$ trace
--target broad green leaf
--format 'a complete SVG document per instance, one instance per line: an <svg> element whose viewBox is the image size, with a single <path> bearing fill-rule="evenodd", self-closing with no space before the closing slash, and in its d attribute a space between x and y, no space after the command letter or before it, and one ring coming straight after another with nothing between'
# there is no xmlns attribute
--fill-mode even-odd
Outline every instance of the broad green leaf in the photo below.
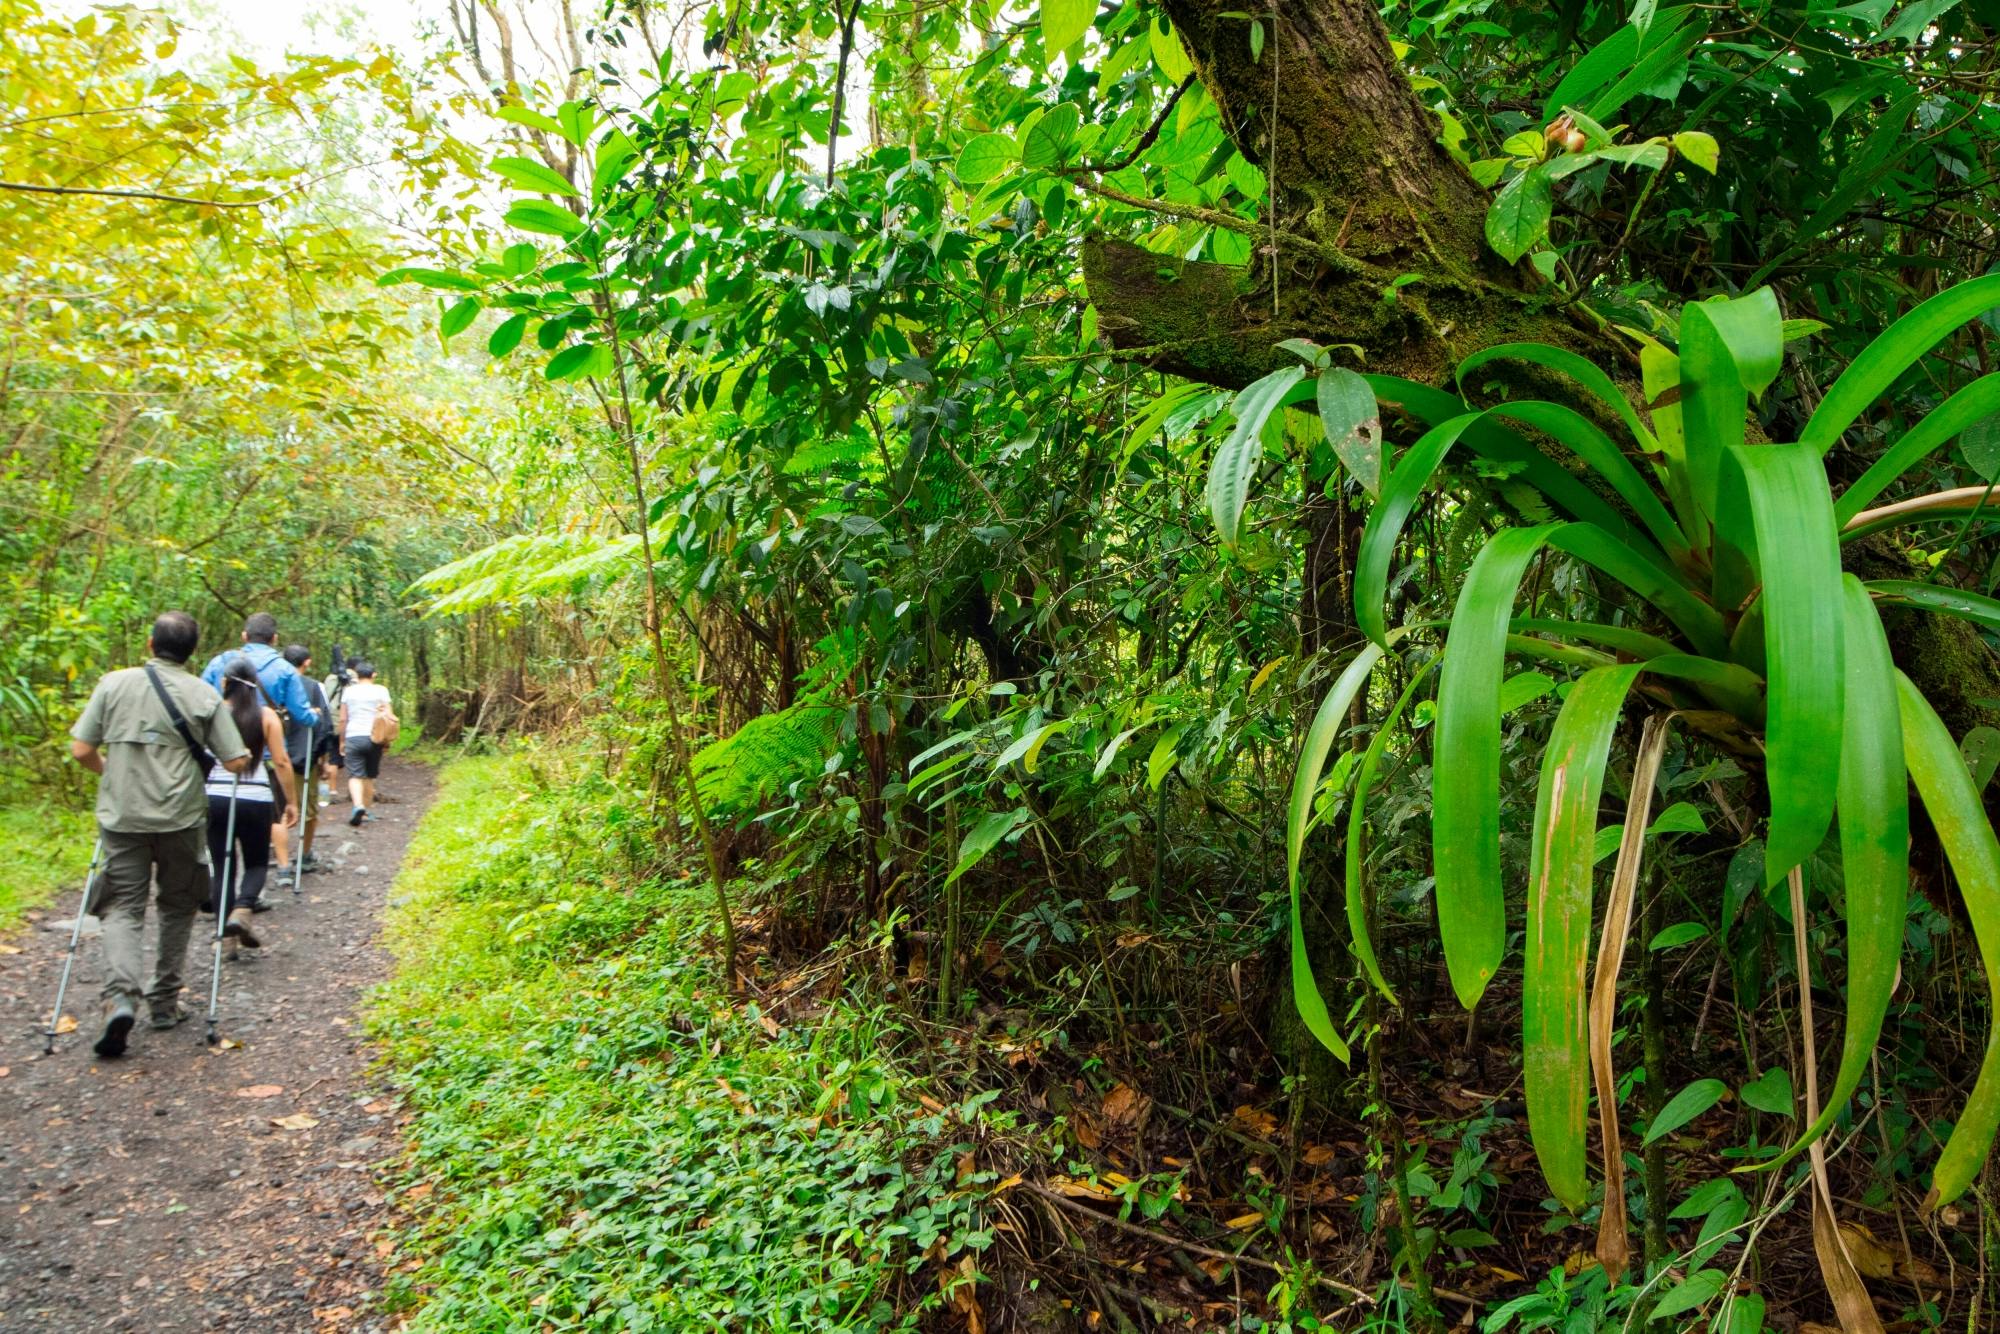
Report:
<svg viewBox="0 0 2000 1334"><path fill-rule="evenodd" d="M1647 1130L1643 1143L1650 1144L1687 1124L1713 1107L1728 1090L1726 1085L1720 1079L1706 1078L1691 1083L1670 1099Z"/></svg>
<svg viewBox="0 0 2000 1334"><path fill-rule="evenodd" d="M1066 50L1090 30L1097 10L1096 0L1040 0L1040 19L1046 54L1051 57Z"/></svg>
<svg viewBox="0 0 2000 1334"><path fill-rule="evenodd" d="M555 118L523 106L511 105L500 107L495 114L502 120L561 136L564 128Z"/></svg>
<svg viewBox="0 0 2000 1334"><path fill-rule="evenodd" d="M1673 147L1683 158L1712 175L1716 173L1719 163L1719 144L1713 136L1699 131L1681 131L1672 136Z"/></svg>
<svg viewBox="0 0 2000 1334"><path fill-rule="evenodd" d="M1544 751L1533 828L1528 885L1523 996L1524 1080L1531 1141L1551 1192L1570 1209L1581 1209L1587 1201L1586 1167L1590 1076L1587 1025L1587 974L1597 813L1610 746L1625 700L1642 666L1630 664L1590 670L1573 684Z"/></svg>
<svg viewBox="0 0 2000 1334"><path fill-rule="evenodd" d="M1905 754L1909 771L1954 871L1991 991L2000 991L2000 845L1949 731L1914 684L1899 671L1896 677ZM1984 1167L2000 1122L2000 1023L1989 1023L1987 1041L1978 1076L1937 1164L1923 1207L1926 1212L1960 1197Z"/></svg>
<svg viewBox="0 0 2000 1334"><path fill-rule="evenodd" d="M1537 164L1510 180L1492 200L1485 222L1485 234L1488 244L1509 263L1517 262L1546 236L1553 209L1553 186L1545 164Z"/></svg>
<svg viewBox="0 0 2000 1334"><path fill-rule="evenodd" d="M411 283L430 289L464 292L475 292L482 289L475 279L454 272L416 267L400 267L381 274L376 280L378 286L383 287Z"/></svg>
<svg viewBox="0 0 2000 1334"><path fill-rule="evenodd" d="M1380 496L1383 448L1380 415L1373 389L1361 375L1341 367L1327 367L1317 375L1316 397L1321 425L1327 440L1337 457L1371 497Z"/></svg>
<svg viewBox="0 0 2000 1334"><path fill-rule="evenodd" d="M1876 1046L1896 981L1908 895L1909 822L1904 738L1889 645L1872 602L1858 578L1843 575L1845 710L1844 741L1839 759L1839 833L1845 886L1847 990L1842 1054L1834 1085L1815 1121L1782 1156L1767 1165L1775 1169L1827 1131L1858 1087Z"/></svg>
<svg viewBox="0 0 2000 1334"><path fill-rule="evenodd" d="M1389 742L1406 709L1441 659L1435 657L1411 675L1410 681L1376 731L1357 770L1350 807L1344 856L1345 868L1345 902L1351 946L1371 982L1393 1004L1400 1003L1380 970L1367 918L1364 879L1365 813L1367 800Z"/></svg>
<svg viewBox="0 0 2000 1334"><path fill-rule="evenodd" d="M2000 413L2000 373L1984 375L1951 395L1886 451L1841 496L1836 505L1836 516L1843 528L1893 482L1951 438Z"/></svg>
<svg viewBox="0 0 2000 1334"><path fill-rule="evenodd" d="M518 278L532 271L539 260L539 251L533 243L521 242L507 247L502 253L500 262L503 275L509 279Z"/></svg>
<svg viewBox="0 0 2000 1334"><path fill-rule="evenodd" d="M1761 578L1762 639L1769 690L1766 769L1771 800L1765 875L1771 886L1816 850L1831 824L1842 749L1844 612L1839 545L1825 473L1816 455L1805 446L1738 446L1727 451L1729 503L1723 507L1716 531L1736 548L1731 558L1750 566L1727 579L1719 561L1717 585L1725 604L1734 597L1733 585Z"/></svg>
<svg viewBox="0 0 2000 1334"><path fill-rule="evenodd" d="M1326 761L1346 722L1351 708L1384 652L1378 645L1367 644L1330 688L1309 728L1296 766L1288 811L1286 844L1290 913L1290 961L1295 1006L1310 1032L1342 1061L1349 1059L1349 1049L1334 1025L1317 985L1307 950L1303 917L1301 864L1303 848Z"/></svg>
<svg viewBox="0 0 2000 1334"><path fill-rule="evenodd" d="M545 369L545 378L552 382L576 377L584 374L596 355L597 345L590 343L579 343L563 348L549 361Z"/></svg>
<svg viewBox="0 0 2000 1334"><path fill-rule="evenodd" d="M1554 680L1541 672L1525 671L1505 679L1500 694L1500 711L1503 716L1551 693L1555 687Z"/></svg>
<svg viewBox="0 0 2000 1334"><path fill-rule="evenodd" d="M1588 103L1588 115L1597 122L1609 122L1633 97L1650 93L1659 96L1663 84L1670 86L1686 75L1688 54L1708 33L1709 21L1705 15L1695 15L1692 7L1676 7L1644 33L1639 58L1629 71ZM1645 29L1635 11L1633 23Z"/></svg>
<svg viewBox="0 0 2000 1334"><path fill-rule="evenodd" d="M1287 392L1306 376L1303 366L1291 365L1273 372L1239 392L1234 402L1236 426L1214 456L1207 483L1206 498L1215 527L1224 546L1233 550L1237 545L1241 516L1247 502L1250 483L1263 458L1262 431L1272 412L1279 407Z"/></svg>
<svg viewBox="0 0 2000 1334"><path fill-rule="evenodd" d="M1183 723L1168 728L1156 742L1148 761L1147 785L1149 789L1158 789L1161 783L1179 760L1179 743L1187 725Z"/></svg>
<svg viewBox="0 0 2000 1334"><path fill-rule="evenodd" d="M2000 481L2000 416L1987 416L1969 426L1960 438L1960 455L1978 479L1990 483Z"/></svg>
<svg viewBox="0 0 2000 1334"><path fill-rule="evenodd" d="M1021 152L1022 166L1032 169L1042 169L1058 165L1066 159L1074 142L1080 121L1080 113L1073 103L1059 103L1050 109L1026 131Z"/></svg>
<svg viewBox="0 0 2000 1334"><path fill-rule="evenodd" d="M2000 305L2000 272L1959 284L1926 301L1890 326L1855 358L1827 391L1800 436L1800 443L1824 454L1863 413L1876 402L1908 368L1954 329Z"/></svg>
<svg viewBox="0 0 2000 1334"><path fill-rule="evenodd" d="M1788 1071L1781 1066L1770 1068L1757 1078L1741 1086L1738 1097L1745 1105L1773 1115L1790 1116L1795 1113L1795 1101L1792 1082ZM1836 1105L1843 1099L1835 1098Z"/></svg>
<svg viewBox="0 0 2000 1334"><path fill-rule="evenodd" d="M1565 107L1584 105L1592 93L1609 84L1631 67L1640 54L1640 29L1637 25L1627 24L1593 47L1559 81L1548 97L1540 119L1545 124L1555 119Z"/></svg>
<svg viewBox="0 0 2000 1334"><path fill-rule="evenodd" d="M1990 783L1996 768L2000 768L2000 731L1988 726L1975 726L1960 740L1960 751L1965 760L1976 790L1983 791Z"/></svg>
<svg viewBox="0 0 2000 1334"><path fill-rule="evenodd" d="M1092 775L1093 781L1101 780L1124 745L1140 729L1132 728L1119 732L1101 751L1094 766Z"/></svg>
<svg viewBox="0 0 2000 1334"><path fill-rule="evenodd" d="M590 103L581 101L566 101L558 107L557 118L561 135L579 149L587 149L591 131L596 122L596 110Z"/></svg>
<svg viewBox="0 0 2000 1334"><path fill-rule="evenodd" d="M944 883L946 887L954 883L981 861L1009 834L1028 818L1029 811L1017 808L1012 810L985 812L961 840L956 863Z"/></svg>
<svg viewBox="0 0 2000 1334"><path fill-rule="evenodd" d="M440 338L447 341L469 327L482 308L482 301L476 296L468 296L461 299L443 312L439 324Z"/></svg>
<svg viewBox="0 0 2000 1334"><path fill-rule="evenodd" d="M506 222L524 231L557 236L567 239L580 235L585 229L585 224L568 210L544 200L518 199L510 206L503 217Z"/></svg>
<svg viewBox="0 0 2000 1334"><path fill-rule="evenodd" d="M1154 60L1169 83L1180 84L1193 74L1193 66L1174 30L1164 17L1157 17L1152 21L1150 42Z"/></svg>
<svg viewBox="0 0 2000 1334"><path fill-rule="evenodd" d="M579 193L565 177L543 163L524 156L506 156L494 160L489 166L495 173L518 188L540 193L579 198Z"/></svg>
<svg viewBox="0 0 2000 1334"><path fill-rule="evenodd" d="M529 317L525 314L516 314L499 324L488 338L488 353L495 357L503 357L509 354L522 342L527 326Z"/></svg>
<svg viewBox="0 0 2000 1334"><path fill-rule="evenodd" d="M1017 145L1009 135L988 132L978 135L968 142L960 154L955 172L961 182L970 185L983 184L999 176L1012 167L1019 157Z"/></svg>
<svg viewBox="0 0 2000 1334"><path fill-rule="evenodd" d="M1715 1298L1722 1290L1730 1276L1721 1269L1701 1269L1688 1275L1664 1294L1650 1313L1652 1319L1661 1320L1696 1310Z"/></svg>
<svg viewBox="0 0 2000 1334"><path fill-rule="evenodd" d="M1647 946L1650 951L1664 951L1683 947L1706 938L1709 934L1706 924L1695 922L1686 922L1673 925L1657 933Z"/></svg>

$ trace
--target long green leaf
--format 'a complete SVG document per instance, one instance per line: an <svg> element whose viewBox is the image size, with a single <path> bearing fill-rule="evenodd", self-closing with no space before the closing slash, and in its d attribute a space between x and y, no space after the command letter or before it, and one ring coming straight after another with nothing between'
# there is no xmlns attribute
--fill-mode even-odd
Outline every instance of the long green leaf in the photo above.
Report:
<svg viewBox="0 0 2000 1334"><path fill-rule="evenodd" d="M1314 802L1328 757L1353 704L1384 652L1380 646L1368 643L1329 689L1308 731L1297 763L1288 812L1286 848L1290 903L1291 971L1295 1006L1310 1032L1343 1062L1349 1059L1349 1048L1335 1028L1315 979L1305 939L1300 866L1305 838L1311 826Z"/></svg>
<svg viewBox="0 0 2000 1334"><path fill-rule="evenodd" d="M1724 622L1714 607L1687 587L1682 576L1596 526L1582 522L1559 525L1549 544L1590 564L1650 602L1681 630L1704 656L1723 656L1728 640Z"/></svg>
<svg viewBox="0 0 2000 1334"><path fill-rule="evenodd" d="M1847 725L1839 772L1839 819L1846 916L1847 1009L1841 1059L1833 1088L1820 1115L1782 1155L1764 1166L1778 1168L1826 1132L1858 1087L1876 1045L1895 984L1908 892L1908 781L1894 667L1878 614L1859 580L1849 574L1843 579Z"/></svg>
<svg viewBox="0 0 2000 1334"><path fill-rule="evenodd" d="M1920 609L1964 619L2000 634L2000 600L1967 591L1909 580L1876 580L1866 584L1867 590L1883 603Z"/></svg>
<svg viewBox="0 0 2000 1334"><path fill-rule="evenodd" d="M1516 633L1540 634L1594 644L1640 659L1647 659L1680 651L1675 645L1663 639L1629 627L1555 619L1516 617L1510 628Z"/></svg>
<svg viewBox="0 0 2000 1334"><path fill-rule="evenodd" d="M1839 542L1823 467L1817 455L1802 445L1738 447L1729 450L1729 496L1719 515L1718 534L1736 547L1736 557L1747 567L1733 578L1760 579L1764 659L1768 681L1767 770L1771 807L1765 874L1768 888L1817 849L1832 822L1842 746L1844 617Z"/></svg>
<svg viewBox="0 0 2000 1334"><path fill-rule="evenodd" d="M1498 405L1490 411L1495 415L1521 420L1569 448L1612 487L1667 553L1686 552L1688 541L1654 490L1605 433L1578 412L1558 404L1528 401Z"/></svg>
<svg viewBox="0 0 2000 1334"><path fill-rule="evenodd" d="M1465 429L1465 443L1481 457L1516 468L1520 476L1557 507L1578 520L1595 523L1623 537L1637 532L1621 512L1522 436L1489 419ZM1384 408L1399 407L1433 429L1474 411L1457 397L1428 385L1393 376L1366 373L1366 379Z"/></svg>
<svg viewBox="0 0 2000 1334"><path fill-rule="evenodd" d="M1496 360L1521 360L1553 370L1574 380L1615 412L1640 444L1649 451L1658 447L1654 436L1641 421L1633 406L1608 375L1588 359L1574 352L1542 343L1514 342L1485 348L1464 359L1457 368L1456 377L1461 386L1467 375Z"/></svg>
<svg viewBox="0 0 2000 1334"><path fill-rule="evenodd" d="M1801 443L1822 454L1832 447L1861 414L1886 392L1904 372L1952 330L2000 304L2000 274L1991 274L1956 285L1924 302L1889 327L1854 359L1824 396L1799 438Z"/></svg>
<svg viewBox="0 0 2000 1334"><path fill-rule="evenodd" d="M1943 444L1981 420L2000 413L2000 372L1983 376L1951 395L1879 458L1841 496L1835 506L1836 519L1845 526L1896 479Z"/></svg>
<svg viewBox="0 0 2000 1334"><path fill-rule="evenodd" d="M1552 1194L1574 1211L1587 1203L1586 1173L1590 1074L1587 1026L1587 964L1592 914L1593 852L1604 771L1615 727L1641 663L1591 670L1574 683L1553 728L1541 768L1530 862L1523 1008L1525 1090L1531 1140Z"/></svg>
<svg viewBox="0 0 2000 1334"><path fill-rule="evenodd" d="M1696 502L1706 514L1715 515L1723 452L1744 440L1747 403L1774 379L1782 354L1782 322L1774 295L1766 288L1734 301L1689 303L1682 313L1680 362L1682 397L1681 402L1689 483Z"/></svg>
<svg viewBox="0 0 2000 1334"><path fill-rule="evenodd" d="M1266 422L1290 389L1305 376L1305 368L1294 364L1275 371L1240 391L1234 402L1236 425L1213 459L1205 493L1216 531L1224 545L1233 550L1238 539L1241 516L1247 502L1250 482L1263 458L1262 434Z"/></svg>
<svg viewBox="0 0 2000 1334"><path fill-rule="evenodd" d="M1416 672L1374 734L1357 771L1348 814L1348 827L1345 848L1345 897L1351 947L1370 980L1392 1004L1400 1004L1380 968L1368 923L1364 893L1365 802L1374 782L1389 740L1407 707L1440 659L1434 658Z"/></svg>
<svg viewBox="0 0 2000 1334"><path fill-rule="evenodd" d="M1499 827L1500 767L1500 695L1507 629L1517 588L1528 563L1561 524L1500 531L1481 550L1466 578L1452 619L1439 686L1436 760L1433 771L1433 844L1436 901L1447 969L1462 1006L1473 1007L1496 972L1506 947L1505 900L1500 873Z"/></svg>
<svg viewBox="0 0 2000 1334"><path fill-rule="evenodd" d="M1354 587L1357 626L1377 644L1386 640L1385 599L1390 567L1405 524L1451 449L1462 441L1484 456L1514 462L1511 449L1497 445L1485 411L1450 417L1421 436L1399 459L1368 518L1357 555ZM1624 548L1621 567L1638 560L1654 568L1654 573L1636 577L1649 586L1667 589L1679 578L1671 561L1622 516L1585 488L1587 502L1569 503L1568 491L1581 485L1537 451L1533 452L1544 469L1552 469L1562 484L1551 482L1530 465L1526 476L1553 501L1587 521L1581 525L1605 533L1605 543L1595 549L1608 551L1613 544ZM1717 651L1723 625L1718 615L1681 586L1678 595L1667 593L1675 608L1661 607L1685 629L1694 624L1704 652ZM1594 545L1580 535L1575 542Z"/></svg>
<svg viewBox="0 0 2000 1334"><path fill-rule="evenodd" d="M1991 990L2000 993L2000 846L1964 762L1945 725L1914 684L1899 672L1896 677L1906 761L1955 873ZM2000 1120L2000 1023L1990 1023L1986 1048L1974 1087L1934 1170L1932 1185L1922 1207L1927 1211L1959 1198L1975 1178L1989 1155Z"/></svg>

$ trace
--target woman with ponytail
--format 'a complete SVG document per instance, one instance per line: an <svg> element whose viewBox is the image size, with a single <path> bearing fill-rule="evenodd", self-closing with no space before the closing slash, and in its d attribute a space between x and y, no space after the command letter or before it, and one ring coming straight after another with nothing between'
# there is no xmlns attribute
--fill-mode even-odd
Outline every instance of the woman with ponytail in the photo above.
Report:
<svg viewBox="0 0 2000 1334"><path fill-rule="evenodd" d="M222 883L240 849L242 861L240 876L231 879L231 909L224 933L232 958L239 942L254 948L261 943L250 924L252 914L266 909L261 897L269 870L273 825L281 821L287 828L296 823L300 809L293 769L286 756L283 723L277 711L266 704L260 682L249 660L238 654L226 663L222 678L222 698L251 754L253 764L238 779L217 766L208 773L206 787L209 806L208 838L213 871L208 912L216 911ZM232 792L234 796L234 848L227 846Z"/></svg>

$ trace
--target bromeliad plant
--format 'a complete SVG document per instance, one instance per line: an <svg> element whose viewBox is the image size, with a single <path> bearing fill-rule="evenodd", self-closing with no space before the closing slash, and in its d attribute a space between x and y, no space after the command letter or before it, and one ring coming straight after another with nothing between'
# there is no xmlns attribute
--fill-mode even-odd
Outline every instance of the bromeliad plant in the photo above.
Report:
<svg viewBox="0 0 2000 1334"><path fill-rule="evenodd" d="M1494 346L1464 361L1460 379L1506 359L1571 379L1630 435L1640 462L1582 412L1553 402L1523 400L1474 411L1451 394L1387 377L1363 377L1430 427L1382 479L1355 566L1356 614L1369 643L1331 688L1307 736L1296 775L1288 831L1295 992L1306 1024L1339 1055L1347 1050L1316 987L1301 940L1300 857L1329 755L1375 668L1410 628L1385 623L1386 584L1404 525L1454 450L1509 467L1563 518L1497 532L1475 558L1458 597L1439 662L1433 779L1435 894L1447 969L1461 1004L1475 1006L1501 964L1508 932L1499 843L1502 691L1506 658L1517 653L1580 667L1551 732L1536 798L1527 899L1524 1011L1524 1075L1532 1139L1551 1191L1572 1210L1586 1204L1587 1116L1594 1071L1606 1146L1603 1256L1624 1264L1623 1192L1610 1047L1616 987L1660 752L1675 722L1762 764L1769 789L1763 882L1801 897L1800 868L1837 822L1845 885L1849 1007L1838 1072L1826 1103L1778 1163L1810 1147L1853 1095L1881 1030L1895 978L1907 895L1908 780L1913 778L1958 877L1990 983L2000 974L2000 847L1946 724L1893 662L1878 607L1910 605L2000 629L2000 600L1903 580L1863 582L1842 569L1843 540L1983 500L1982 487L1870 508L1898 479L1968 427L2000 411L2000 375L1986 375L1953 395L1894 443L1860 480L1835 496L1821 458L1900 376L1959 325L2000 304L2000 277L1985 277L1927 300L1874 341L1829 390L1794 444L1749 439L1746 409L1777 378L1784 335L1770 291L1685 308L1677 353L1654 343L1642 349L1645 419L1604 371L1578 354L1537 343ZM1599 801L1615 728L1633 704L1648 710L1592 986L1586 987ZM1609 624L1515 616L1523 574L1542 552L1579 561L1631 595L1630 613ZM2000 1119L2000 1047L1990 1038L1978 1079L1934 1171L1928 1207L1964 1193L1988 1154ZM1412 682L1352 773L1346 887L1353 946L1372 984L1394 999L1373 957L1362 910L1360 844L1367 790L1391 727L1418 687ZM1238 436L1255 437L1272 408L1315 392L1307 371L1289 366L1238 397ZM1234 436L1215 461L1210 493L1226 540L1233 537L1243 494L1229 479L1244 453ZM1602 486L1594 489L1529 441L1519 427L1572 452Z"/></svg>

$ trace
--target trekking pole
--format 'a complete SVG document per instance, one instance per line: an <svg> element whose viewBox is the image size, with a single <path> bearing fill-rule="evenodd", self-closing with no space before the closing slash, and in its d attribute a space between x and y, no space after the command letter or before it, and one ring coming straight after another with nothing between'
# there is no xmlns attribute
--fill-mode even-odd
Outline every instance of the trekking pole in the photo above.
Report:
<svg viewBox="0 0 2000 1334"><path fill-rule="evenodd" d="M302 880L304 872L305 842L309 819L317 821L317 783L313 776L314 736L309 729L306 739L305 765L294 785L300 796L299 821L291 868L291 887L295 900L302 898ZM306 806L307 801L315 804L310 807Z"/></svg>
<svg viewBox="0 0 2000 1334"><path fill-rule="evenodd" d="M234 844L234 829L241 775L233 775L227 813L224 852L227 868L221 875L218 893L216 921L217 925L213 941L212 980L206 1022L206 1045L211 1046L218 1044L217 1017L222 946L232 899L232 881L236 863L236 850Z"/></svg>
<svg viewBox="0 0 2000 1334"><path fill-rule="evenodd" d="M63 1003L77 951L84 917L88 909L103 854L103 837L100 831L92 856L81 901L73 923L72 933L53 1008L45 1035L44 1055L52 1055Z"/></svg>

